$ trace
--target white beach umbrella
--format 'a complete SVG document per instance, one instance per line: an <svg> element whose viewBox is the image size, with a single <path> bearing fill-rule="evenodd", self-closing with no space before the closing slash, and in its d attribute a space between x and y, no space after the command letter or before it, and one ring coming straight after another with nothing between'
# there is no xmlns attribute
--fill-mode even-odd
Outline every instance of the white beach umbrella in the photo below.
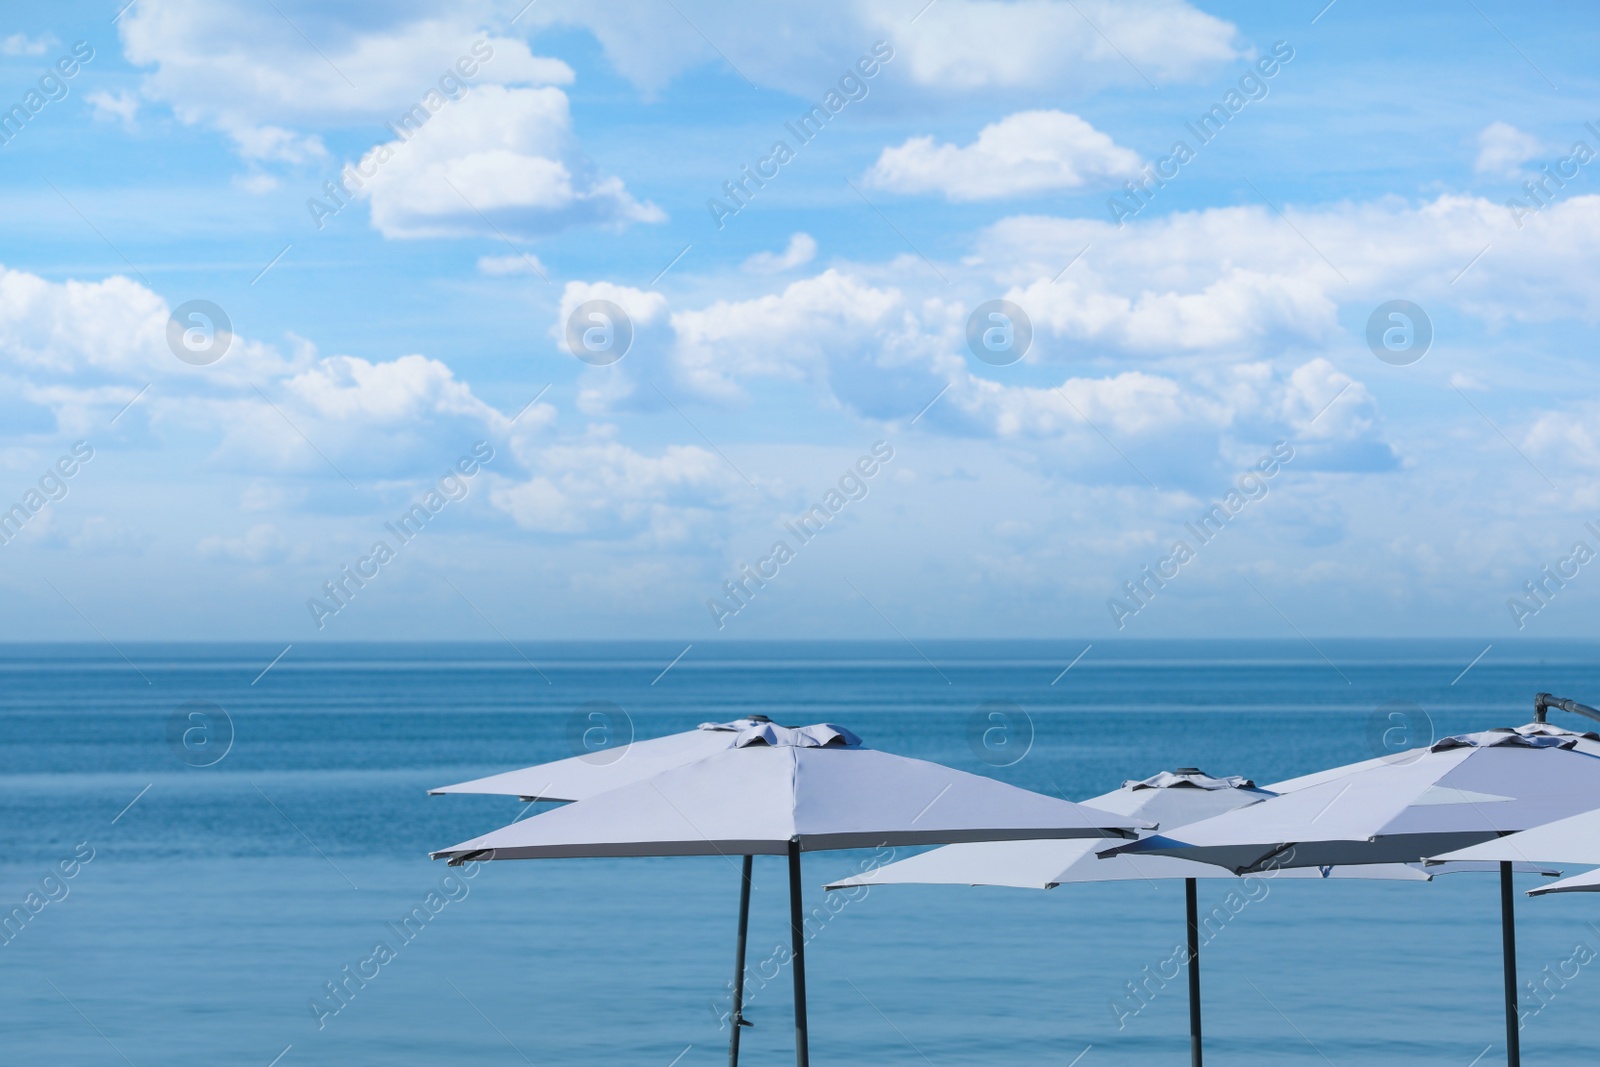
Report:
<svg viewBox="0 0 1600 1067"><path fill-rule="evenodd" d="M1439 856L1439 861L1525 861L1535 857L1538 861L1600 865L1600 810L1593 810ZM1531 890L1530 895L1581 891L1590 892L1600 891L1600 871L1591 871Z"/></svg>
<svg viewBox="0 0 1600 1067"><path fill-rule="evenodd" d="M1199 956L1201 927L1197 901L1196 879L1239 879L1220 866L1167 856L1124 855L1102 860L1099 853L1110 846L1102 839L987 842L949 845L877 868L827 886L831 889L898 884L943 884L1051 889L1069 883L1179 879L1185 880L1192 1064L1201 1064L1202 1048ZM1277 795L1240 776L1212 777L1194 768L1183 768L1141 780L1126 781L1119 789L1085 801L1084 805L1152 821L1164 830L1262 802ZM1418 881L1431 880L1420 865L1386 864L1335 868L1281 868L1268 876L1296 879L1359 878ZM1454 866L1437 873L1453 873Z"/></svg>
<svg viewBox="0 0 1600 1067"><path fill-rule="evenodd" d="M525 801L577 801L731 748L740 732L772 721L764 716L751 716L727 722L706 722L692 730L591 751L558 760L429 790L429 795L478 794L515 796Z"/></svg>
<svg viewBox="0 0 1600 1067"><path fill-rule="evenodd" d="M572 802L594 796L731 748L740 733L773 721L765 715L752 715L731 721L702 723L693 730L593 750L560 760L535 765L430 790L430 795L479 794L514 796L524 801ZM736 941L735 973L730 1020L730 1067L738 1067L741 1027L748 1024L743 1017L743 988L753 861L749 855L743 857Z"/></svg>
<svg viewBox="0 0 1600 1067"><path fill-rule="evenodd" d="M1275 864L1288 867L1421 861L1600 806L1600 738L1552 727L1543 721L1545 706L1564 706L1540 693L1536 722L1518 729L1498 729L1446 738L1433 745L1275 785L1282 796L1114 848L1107 852L1176 856L1217 864L1243 875ZM1512 863L1500 862L1508 1063L1515 1067L1520 1063L1517 1021Z"/></svg>
<svg viewBox="0 0 1600 1067"><path fill-rule="evenodd" d="M685 855L784 855L788 856L792 964L794 971L797 1064L808 1065L800 856L804 851L1010 839L1127 836L1150 825L1140 819L1092 809L935 764L869 749L849 732L828 724L792 729L767 724L740 733L732 749L534 817L433 854L456 864L480 860Z"/></svg>
<svg viewBox="0 0 1600 1067"><path fill-rule="evenodd" d="M1600 868L1557 881L1528 891L1529 896L1540 896L1552 893L1581 892L1600 892Z"/></svg>

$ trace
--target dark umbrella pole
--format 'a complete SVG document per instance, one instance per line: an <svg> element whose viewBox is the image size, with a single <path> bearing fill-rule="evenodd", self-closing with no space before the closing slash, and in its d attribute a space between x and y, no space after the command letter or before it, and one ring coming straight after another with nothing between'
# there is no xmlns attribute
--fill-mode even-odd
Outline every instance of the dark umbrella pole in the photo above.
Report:
<svg viewBox="0 0 1600 1067"><path fill-rule="evenodd" d="M1501 900L1505 991L1507 1048L1507 1062L1510 1067L1520 1067L1520 1051L1516 965L1514 904L1514 893L1511 862L1501 861L1500 866Z"/></svg>
<svg viewBox="0 0 1600 1067"><path fill-rule="evenodd" d="M746 962L746 950L752 875L753 857L747 855L743 857L741 889L736 944L736 965L732 994L731 1031L729 1051L729 1067L738 1067L741 1027L745 1025L742 1014L742 1009Z"/></svg>
<svg viewBox="0 0 1600 1067"><path fill-rule="evenodd" d="M792 965L794 979L794 1005L796 1040L796 1067L809 1067L806 1009L806 988L803 956L805 937L802 897L800 848L798 840L790 840L788 848Z"/></svg>
<svg viewBox="0 0 1600 1067"><path fill-rule="evenodd" d="M1202 1045L1202 1031L1197 884L1195 878L1187 878L1185 884L1187 923L1189 1004L1192 1067L1202 1067L1203 1058Z"/></svg>

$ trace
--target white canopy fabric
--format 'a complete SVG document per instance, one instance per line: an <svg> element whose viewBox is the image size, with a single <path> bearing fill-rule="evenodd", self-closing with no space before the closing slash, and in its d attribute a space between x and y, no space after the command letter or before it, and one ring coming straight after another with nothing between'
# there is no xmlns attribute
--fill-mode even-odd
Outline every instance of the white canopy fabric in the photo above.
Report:
<svg viewBox="0 0 1600 1067"><path fill-rule="evenodd" d="M1438 860L1522 861L1555 862L1600 865L1600 810L1590 810L1486 842L1440 855ZM1596 808L1600 809L1600 796ZM1543 887L1547 891L1554 887Z"/></svg>
<svg viewBox="0 0 1600 1067"><path fill-rule="evenodd" d="M526 801L577 801L647 778L665 770L690 763L731 747L741 732L764 725L764 721L747 718L719 723L701 723L696 729L536 765L430 790L430 795L461 794L515 795Z"/></svg>
<svg viewBox="0 0 1600 1067"><path fill-rule="evenodd" d="M1412 762L1430 750L1431 745L1328 769L1271 784L1265 788L1278 793L1294 792L1312 786L1335 780L1341 780L1357 772ZM1551 724L1536 722L1512 729L1489 731L1495 733L1514 733L1524 738L1549 737L1572 741L1574 749L1600 758L1600 733L1568 730Z"/></svg>
<svg viewBox="0 0 1600 1067"><path fill-rule="evenodd" d="M517 823L433 854L453 860L676 855L782 855L796 841L802 851L1003 839L1129 836L1151 825L1143 820L1081 806L936 764L870 749L848 732L827 725L793 730L764 724L738 734L732 748Z"/></svg>
<svg viewBox="0 0 1600 1067"><path fill-rule="evenodd" d="M1555 893L1578 892L1600 892L1600 869L1596 869L1527 891L1529 896L1539 896Z"/></svg>
<svg viewBox="0 0 1600 1067"><path fill-rule="evenodd" d="M1427 748L1280 783L1281 796L1107 850L1115 855L1152 854L1199 860L1244 873L1272 866L1295 867L1418 861L1600 806L1600 754L1600 744L1568 731L1538 723L1518 730L1493 730L1442 739Z"/></svg>
<svg viewBox="0 0 1600 1067"><path fill-rule="evenodd" d="M1101 860L1099 853L1111 846L1104 840L1083 839L986 842L950 845L870 870L829 885L828 889L895 884L940 884L1048 889L1067 883L1177 879L1232 879L1238 877L1222 867L1168 856L1123 855ZM1124 783L1118 790L1084 801L1084 805L1154 821L1161 830L1255 804L1276 795L1241 777L1215 778L1189 768ZM1383 864L1336 867L1287 868L1273 872L1272 877L1299 879L1351 878L1380 880L1429 881L1433 875L1472 869L1493 869L1493 865L1448 865L1425 871L1419 865Z"/></svg>

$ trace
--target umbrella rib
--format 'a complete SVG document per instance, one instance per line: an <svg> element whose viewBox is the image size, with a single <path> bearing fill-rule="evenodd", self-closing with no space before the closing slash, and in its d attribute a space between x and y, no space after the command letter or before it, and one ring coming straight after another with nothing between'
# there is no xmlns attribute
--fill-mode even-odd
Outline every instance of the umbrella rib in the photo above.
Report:
<svg viewBox="0 0 1600 1067"><path fill-rule="evenodd" d="M927 1063L932 1067L932 1062L910 1038L874 1003L866 995L856 984L847 977L844 979L881 1018Z"/></svg>
<svg viewBox="0 0 1600 1067"><path fill-rule="evenodd" d="M1244 981L1251 986L1272 1009L1305 1041L1329 1066L1333 1067L1332 1062L1322 1051L1293 1021L1266 996L1258 986L1246 976L1241 974Z"/></svg>
<svg viewBox="0 0 1600 1067"><path fill-rule="evenodd" d="M1130 863L1130 865L1135 872L1148 884L1153 887L1156 887L1156 882L1143 872L1138 869L1138 867ZM1071 801L1066 792L1059 784L1056 780L1052 778L1051 781L1060 795L1062 799L1066 800L1072 803L1076 803L1075 801ZM1061 883L1056 883L1046 888L1054 888ZM1129 859L1129 857L1124 856L1123 859ZM1072 1062L1076 1063L1078 1061L1076 1059ZM1089 1051L1086 1048L1085 1052ZM1070 1063L1068 1067L1071 1067ZM1085 653L1087 650L1085 648ZM1082 1054L1080 1054L1080 1059Z"/></svg>

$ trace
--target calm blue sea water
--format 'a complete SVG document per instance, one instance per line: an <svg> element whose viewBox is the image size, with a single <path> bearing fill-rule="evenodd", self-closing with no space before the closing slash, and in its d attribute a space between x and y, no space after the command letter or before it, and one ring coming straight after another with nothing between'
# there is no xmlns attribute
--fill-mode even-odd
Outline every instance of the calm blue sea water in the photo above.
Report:
<svg viewBox="0 0 1600 1067"><path fill-rule="evenodd" d="M737 870L721 859L523 862L487 865L467 884L426 853L513 820L523 807L512 798L426 797L428 787L570 754L575 720L606 701L626 711L639 738L757 711L791 723L830 720L852 727L872 744L1077 799L1181 764L1268 781L1370 756L1396 708L1414 735L1524 723L1537 689L1600 703L1600 646L1497 645L1452 685L1483 645L1466 642L1325 642L1325 659L1303 643L1205 642L1096 645L1062 676L1083 643L923 643L929 662L903 644L697 645L663 675L681 645L542 645L504 646L298 646L252 684L279 649L259 646L123 646L133 665L103 646L11 646L0 651L0 905L39 908L0 948L1 1062L162 1065L380 1063L712 1065L726 1061L719 1018L731 965ZM916 887L883 889L841 908L809 947L813 1057L818 1064L1186 1063L1187 1007L1180 977L1119 1029L1111 1000L1182 938L1182 885L1095 885L1042 892ZM1214 1061L1233 1064L1464 1064L1503 1055L1496 880L1461 875L1427 884L1282 883L1240 913L1206 949L1207 1024ZM1525 975L1600 948L1599 896L1522 901L1519 939ZM1522 1037L1530 1064L1594 1058L1599 961L1555 990ZM787 972L753 993L745 1063L792 1063ZM756 969L787 936L782 860L758 860L750 959ZM1032 721L1032 748L1009 767L974 740L974 716L1013 705ZM309 1002L382 941L394 955L320 1027ZM859 865L862 855L808 855L808 888ZM437 914L407 943L390 927L433 893ZM1221 901L1227 883L1202 883L1202 908ZM76 852L94 858L46 882Z"/></svg>

